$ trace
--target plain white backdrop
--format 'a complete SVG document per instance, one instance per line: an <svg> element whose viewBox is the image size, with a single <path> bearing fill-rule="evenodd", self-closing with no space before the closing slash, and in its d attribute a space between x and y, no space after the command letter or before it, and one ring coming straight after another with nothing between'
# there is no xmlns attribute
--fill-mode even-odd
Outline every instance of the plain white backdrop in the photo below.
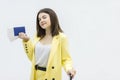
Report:
<svg viewBox="0 0 120 80"><path fill-rule="evenodd" d="M56 11L57 14L59 19L60 24L66 35L68 36L69 42L70 53L73 59L75 69L76 69L77 73L74 79L75 80L120 80L120 0L0 0L0 80L29 80L30 76L31 68L31 64L24 52L22 44L20 39L18 39L12 42L9 41L7 34L7 29L10 27L22 26L26 26L26 31L29 36L32 37L36 29L36 15L39 10L46 7L51 8ZM63 74L62 79L65 80L69 80L69 78L63 70Z"/></svg>

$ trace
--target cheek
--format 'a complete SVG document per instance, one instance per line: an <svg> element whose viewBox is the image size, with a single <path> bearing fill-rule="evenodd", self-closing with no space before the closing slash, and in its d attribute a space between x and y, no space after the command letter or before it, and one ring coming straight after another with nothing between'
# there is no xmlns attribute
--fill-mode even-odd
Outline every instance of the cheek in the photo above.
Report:
<svg viewBox="0 0 120 80"><path fill-rule="evenodd" d="M51 26L51 23L49 21L48 25Z"/></svg>
<svg viewBox="0 0 120 80"><path fill-rule="evenodd" d="M50 27L51 25L51 21L49 19L48 23Z"/></svg>
<svg viewBox="0 0 120 80"><path fill-rule="evenodd" d="M39 22L40 27L41 25L41 23Z"/></svg>

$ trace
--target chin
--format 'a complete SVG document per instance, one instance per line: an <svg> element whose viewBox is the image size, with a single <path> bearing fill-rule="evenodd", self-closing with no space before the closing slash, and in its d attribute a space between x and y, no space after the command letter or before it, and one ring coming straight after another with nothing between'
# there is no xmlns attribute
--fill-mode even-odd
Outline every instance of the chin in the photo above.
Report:
<svg viewBox="0 0 120 80"><path fill-rule="evenodd" d="M42 29L46 29L46 27L42 27Z"/></svg>

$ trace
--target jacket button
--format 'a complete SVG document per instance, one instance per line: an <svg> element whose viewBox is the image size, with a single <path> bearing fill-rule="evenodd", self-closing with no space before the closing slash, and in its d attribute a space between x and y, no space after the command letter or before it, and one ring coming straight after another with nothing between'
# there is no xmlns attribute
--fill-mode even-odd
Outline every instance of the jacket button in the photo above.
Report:
<svg viewBox="0 0 120 80"><path fill-rule="evenodd" d="M55 80L55 78L52 78L52 80Z"/></svg>
<svg viewBox="0 0 120 80"><path fill-rule="evenodd" d="M54 66L52 66L52 69L54 69Z"/></svg>
<svg viewBox="0 0 120 80"><path fill-rule="evenodd" d="M47 80L46 78L45 80Z"/></svg>

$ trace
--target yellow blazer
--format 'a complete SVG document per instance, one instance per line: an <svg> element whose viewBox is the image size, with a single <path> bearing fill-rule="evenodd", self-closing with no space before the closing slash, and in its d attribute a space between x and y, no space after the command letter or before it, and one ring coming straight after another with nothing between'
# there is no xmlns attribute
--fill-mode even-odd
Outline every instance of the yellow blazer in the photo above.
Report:
<svg viewBox="0 0 120 80"><path fill-rule="evenodd" d="M59 33L59 35L54 36L52 42L52 47L50 53L49 60L48 58L48 63L46 69L47 67L46 73L45 80L59 80L63 79L61 77L62 69L62 65L63 67L66 72L70 69L72 69L72 60L69 53L68 46L68 42L66 37L65 34L61 33ZM40 37L35 36L33 40L34 41L30 40L26 42L23 41L23 43L24 49L29 59L32 63L32 69L31 76L31 80L35 80L35 74L36 76L35 72L36 74L35 65L35 53L34 55L35 50L34 52L35 45L40 39Z"/></svg>

